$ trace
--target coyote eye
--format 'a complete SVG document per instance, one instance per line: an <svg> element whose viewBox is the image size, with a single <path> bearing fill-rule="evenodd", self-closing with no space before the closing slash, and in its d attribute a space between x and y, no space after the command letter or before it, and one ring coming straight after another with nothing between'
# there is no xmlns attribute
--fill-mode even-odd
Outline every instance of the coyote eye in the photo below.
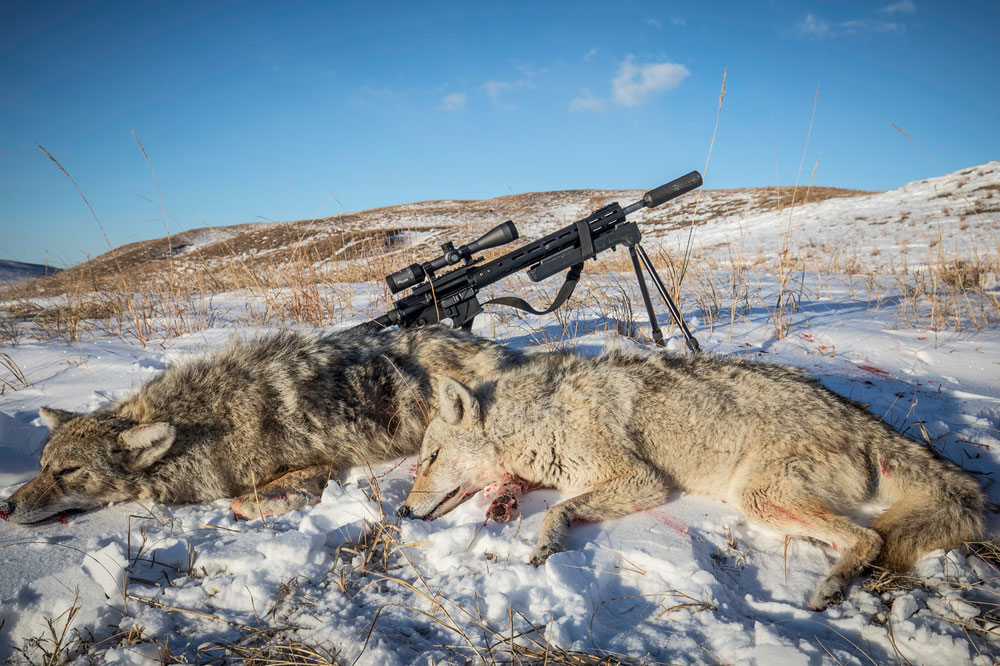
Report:
<svg viewBox="0 0 1000 666"><path fill-rule="evenodd" d="M54 477L59 478L72 473L79 470L81 468L77 466L78 467L68 467L52 473Z"/></svg>
<svg viewBox="0 0 1000 666"><path fill-rule="evenodd" d="M430 456L428 460L428 465L433 464L436 460L438 456L440 449L434 451Z"/></svg>

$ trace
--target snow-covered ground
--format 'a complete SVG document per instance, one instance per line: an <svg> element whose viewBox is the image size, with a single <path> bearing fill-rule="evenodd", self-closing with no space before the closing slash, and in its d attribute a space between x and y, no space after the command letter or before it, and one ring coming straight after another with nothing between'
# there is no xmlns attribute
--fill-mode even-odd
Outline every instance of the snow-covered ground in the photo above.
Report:
<svg viewBox="0 0 1000 666"><path fill-rule="evenodd" d="M79 655L79 663L132 664L174 660L206 663L262 646L298 646L300 659L311 653L340 664L484 663L516 643L552 662L558 649L629 658L639 663L882 664L993 664L1000 653L1000 572L980 558L959 551L933 553L919 564L919 587L869 591L861 579L852 585L845 603L818 614L807 609L805 600L836 557L830 548L749 525L731 506L705 497L675 494L661 507L617 520L573 526L566 549L537 569L526 563L546 508L561 498L555 490L532 491L521 502L521 519L505 525L483 524L489 489L437 521L402 521L394 516L411 483L413 458L343 472L318 505L266 521L236 522L223 501L185 506L120 504L38 527L0 523L0 657L43 663L63 631L64 656ZM800 366L834 391L865 403L887 422L976 474L993 504L1000 498L1000 327L939 331L903 326L897 298L872 298L846 274L796 274L797 308L786 336L778 338L770 308L779 286L765 276L753 285L756 295L732 311L723 295L724 321L709 322L692 302L684 311L705 352L737 355ZM221 345L229 335L249 331L225 324L225 312L242 309L237 295L219 295L212 304L221 313L218 327L140 348L116 338L92 338L73 343L25 339L2 350L20 369L28 385L12 381L0 397L0 498L34 475L45 432L36 414L43 404L79 411L94 409L144 383L172 361ZM480 317L474 330L517 347L574 348L593 354L616 335L613 314L587 305L541 318ZM915 218L932 194L904 190L826 202L795 218L805 234L828 228L832 239L869 231L876 216ZM788 217L776 214L767 223L747 219L732 224L763 252L773 252ZM631 276L586 275L578 293L611 293ZM863 236L885 255L902 256L891 234ZM962 220L942 217L942 238L959 245ZM996 184L995 162L974 183L970 187ZM646 328L636 291L631 292L637 327ZM695 236L705 248L716 242L706 225ZM987 515L991 536L1000 528L994 514ZM986 232L979 248L997 253ZM684 353L679 339L671 338L669 348Z"/></svg>

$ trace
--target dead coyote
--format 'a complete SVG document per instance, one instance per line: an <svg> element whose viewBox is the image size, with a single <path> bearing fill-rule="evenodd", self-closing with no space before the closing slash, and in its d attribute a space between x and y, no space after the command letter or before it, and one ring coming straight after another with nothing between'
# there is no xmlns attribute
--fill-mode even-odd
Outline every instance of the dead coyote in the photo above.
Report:
<svg viewBox="0 0 1000 666"><path fill-rule="evenodd" d="M537 356L493 379L467 385L453 380L439 383L440 414L428 426L421 449L416 481L399 514L434 519L505 473L542 485L579 494L548 509L531 561L537 565L560 549L572 521L614 518L663 503L671 489L710 495L731 502L749 519L795 535L813 537L832 545L843 554L812 596L809 605L818 611L842 600L846 583L870 562L903 571L931 549L956 547L981 535L983 498L977 482L954 465L892 430L858 404L837 396L796 369L714 356L677 357L664 353L612 350L595 359L568 354ZM868 529L847 517L852 510L871 501L890 505Z"/></svg>
<svg viewBox="0 0 1000 666"><path fill-rule="evenodd" d="M171 367L127 398L92 413L78 414L44 407L40 415L50 431L37 476L0 503L0 516L19 523L38 522L65 511L90 508L108 502L132 499L177 503L199 502L242 495L233 501L234 511L245 516L288 511L317 500L331 474L347 466L413 454L418 448L430 411L435 408L437 381L447 374L471 381L486 377L520 357L517 353L473 335L441 326L404 330L346 331L323 336L284 332L248 341L234 341L220 351Z"/></svg>

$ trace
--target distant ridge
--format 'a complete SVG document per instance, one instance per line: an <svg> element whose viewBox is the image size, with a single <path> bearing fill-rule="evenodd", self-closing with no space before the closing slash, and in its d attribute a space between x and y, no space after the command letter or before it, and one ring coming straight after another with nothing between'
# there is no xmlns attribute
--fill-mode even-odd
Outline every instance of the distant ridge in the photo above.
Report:
<svg viewBox="0 0 1000 666"><path fill-rule="evenodd" d="M0 260L0 283L9 283L30 280L55 274L62 270L51 266L7 260Z"/></svg>

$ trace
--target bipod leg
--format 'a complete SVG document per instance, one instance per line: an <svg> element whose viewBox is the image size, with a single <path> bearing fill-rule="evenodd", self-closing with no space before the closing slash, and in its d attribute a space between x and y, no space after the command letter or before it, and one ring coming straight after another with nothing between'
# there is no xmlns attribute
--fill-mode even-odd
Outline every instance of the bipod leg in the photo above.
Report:
<svg viewBox="0 0 1000 666"><path fill-rule="evenodd" d="M654 283L660 295L665 302L672 316L679 327L690 351L696 353L700 351L699 343L689 330L679 310L669 295L662 281L656 272L651 261L645 251L640 245L636 244L634 248L630 248L630 252L638 251L638 255ZM642 288L645 296L645 288L643 284ZM636 257L633 253L633 262ZM645 297L648 304L648 296Z"/></svg>
<svg viewBox="0 0 1000 666"><path fill-rule="evenodd" d="M654 341L659 346L665 346L663 335L657 321L657 317L652 304L648 289L636 251L636 245L629 245L629 252L636 275L645 307L647 311Z"/></svg>

